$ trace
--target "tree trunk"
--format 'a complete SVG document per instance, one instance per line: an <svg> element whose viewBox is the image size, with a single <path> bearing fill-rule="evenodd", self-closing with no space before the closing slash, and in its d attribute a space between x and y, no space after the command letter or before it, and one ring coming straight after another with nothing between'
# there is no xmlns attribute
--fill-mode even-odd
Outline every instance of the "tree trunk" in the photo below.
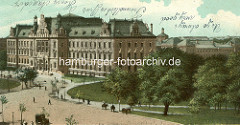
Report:
<svg viewBox="0 0 240 125"><path fill-rule="evenodd" d="M2 120L4 123L4 118L3 107L3 103L2 105Z"/></svg>
<svg viewBox="0 0 240 125"><path fill-rule="evenodd" d="M23 124L22 119L22 111L21 114L21 124Z"/></svg>
<svg viewBox="0 0 240 125"><path fill-rule="evenodd" d="M164 115L167 116L168 111L169 107L169 104L164 104L165 106L164 111Z"/></svg>
<svg viewBox="0 0 240 125"><path fill-rule="evenodd" d="M22 91L23 89L23 81L22 83Z"/></svg>
<svg viewBox="0 0 240 125"><path fill-rule="evenodd" d="M2 69L1 71L1 79L2 77Z"/></svg>
<svg viewBox="0 0 240 125"><path fill-rule="evenodd" d="M26 87L27 89L28 87L28 86L27 82L24 82L24 83Z"/></svg>

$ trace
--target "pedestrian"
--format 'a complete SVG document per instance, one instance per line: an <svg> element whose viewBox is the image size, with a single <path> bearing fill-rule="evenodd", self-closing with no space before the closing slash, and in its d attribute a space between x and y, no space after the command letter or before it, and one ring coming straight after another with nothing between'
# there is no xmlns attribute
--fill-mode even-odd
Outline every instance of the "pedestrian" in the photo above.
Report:
<svg viewBox="0 0 240 125"><path fill-rule="evenodd" d="M51 100L49 98L48 105L51 105Z"/></svg>
<svg viewBox="0 0 240 125"><path fill-rule="evenodd" d="M33 101L35 104L35 97L33 97Z"/></svg>
<svg viewBox="0 0 240 125"><path fill-rule="evenodd" d="M90 100L88 98L87 103L89 106L90 104Z"/></svg>

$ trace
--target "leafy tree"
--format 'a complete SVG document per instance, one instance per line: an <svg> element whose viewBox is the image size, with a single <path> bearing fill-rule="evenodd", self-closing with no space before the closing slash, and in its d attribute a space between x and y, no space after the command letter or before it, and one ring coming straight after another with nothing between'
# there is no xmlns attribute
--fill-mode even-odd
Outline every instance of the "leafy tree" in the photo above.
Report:
<svg viewBox="0 0 240 125"><path fill-rule="evenodd" d="M127 84L127 72L123 70L119 69L121 68L117 68L107 76L105 82L104 81L103 86L106 90L106 91L115 96L117 101L118 101L122 98L126 97L128 93L127 94L127 89L125 88L129 88L125 85ZM119 112L120 110L120 101L119 103Z"/></svg>
<svg viewBox="0 0 240 125"><path fill-rule="evenodd" d="M182 86L186 77L183 73L182 70L176 69L169 69L166 74L158 81L156 86L155 87L157 91L156 92L154 95L154 99L158 101L161 101L164 105L165 106L164 111L164 115L167 115L168 109L170 105L181 100L181 93L180 86Z"/></svg>
<svg viewBox="0 0 240 125"><path fill-rule="evenodd" d="M8 103L8 101L6 97L7 96L2 95L4 96L1 96L0 100L2 104L2 120L4 123L4 115L3 108L4 104Z"/></svg>
<svg viewBox="0 0 240 125"><path fill-rule="evenodd" d="M17 79L18 77L18 81L19 80L25 84L26 88L28 88L28 86L27 82L30 81L32 82L37 76L38 73L36 73L38 72L32 69L24 68L26 69L21 69L17 70L18 74ZM22 90L23 88L23 83L22 85Z"/></svg>
<svg viewBox="0 0 240 125"><path fill-rule="evenodd" d="M23 112L27 111L26 110L26 108L24 103L20 103L22 104L19 104L19 108L21 119L21 124L23 124L23 118L22 120Z"/></svg>
<svg viewBox="0 0 240 125"><path fill-rule="evenodd" d="M226 92L227 84L229 80L228 74L228 70L225 66L226 60L228 59L224 56L220 55L216 56L213 56L207 59L204 65L199 67L197 74L195 75L196 81L194 84L194 88L195 86L197 90L195 94L195 98L199 99L202 105L203 104L213 105L216 108L217 105L218 109L221 109L221 104L227 99L225 98Z"/></svg>
<svg viewBox="0 0 240 125"><path fill-rule="evenodd" d="M74 118L73 120L73 116L72 114L69 118L65 118L65 120L67 123L65 124L70 125L77 125L78 123Z"/></svg>
<svg viewBox="0 0 240 125"><path fill-rule="evenodd" d="M176 66L158 64L156 65L147 66L149 65L143 65L141 69L137 70L139 71L139 77L141 80L140 89L142 93L143 100L148 103L162 102L165 106L164 111L164 115L167 115L168 110L169 106L170 105L176 102L180 101L184 99L185 94L184 92L188 90L183 85L189 81L187 76L184 70L184 65ZM166 49L162 49L158 52L154 53L148 57L146 58L150 59L154 57L156 59L166 59L166 60L165 64L167 64L169 60L173 58L174 57L175 59L179 59L184 63L186 59L183 52L177 49L168 48Z"/></svg>
<svg viewBox="0 0 240 125"><path fill-rule="evenodd" d="M235 108L235 110L238 106L238 111L240 111L240 81L240 53L235 53L230 55L228 60L227 63L227 67L229 70L230 79L229 82L230 80L227 90L227 97L229 101L230 102L234 104Z"/></svg>
<svg viewBox="0 0 240 125"><path fill-rule="evenodd" d="M0 51L0 65L1 77L2 79L2 71L6 69L7 67L7 55L6 51Z"/></svg>

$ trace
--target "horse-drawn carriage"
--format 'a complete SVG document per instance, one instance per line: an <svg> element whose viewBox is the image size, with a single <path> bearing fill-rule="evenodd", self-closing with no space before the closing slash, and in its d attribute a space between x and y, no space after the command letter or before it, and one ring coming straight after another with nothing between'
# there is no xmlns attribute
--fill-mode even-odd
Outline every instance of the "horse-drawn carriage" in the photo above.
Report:
<svg viewBox="0 0 240 125"><path fill-rule="evenodd" d="M46 118L44 114L39 114L35 115L35 117L36 125L50 125L49 119Z"/></svg>

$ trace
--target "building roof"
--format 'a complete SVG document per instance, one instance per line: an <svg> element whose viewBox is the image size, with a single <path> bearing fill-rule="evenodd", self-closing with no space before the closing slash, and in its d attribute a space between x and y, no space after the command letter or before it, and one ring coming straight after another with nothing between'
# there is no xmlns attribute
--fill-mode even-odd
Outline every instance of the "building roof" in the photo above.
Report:
<svg viewBox="0 0 240 125"><path fill-rule="evenodd" d="M67 13L69 14L61 15L59 14L55 17L46 17L44 18L47 25L47 29L49 32L49 34L53 34L55 31L58 32L61 26L63 28L67 36L72 37L100 37L101 35L102 27L104 23L102 19L98 17L93 17L87 18L76 15L77 14ZM107 30L109 30L109 37L132 37L133 25L138 28L137 32L138 36L147 37L155 37L155 35L149 31L147 27L143 22L139 20L135 20L111 19L107 24ZM17 25L15 29L14 28L14 33L16 37L28 37L29 33L30 33L34 26L32 25Z"/></svg>
<svg viewBox="0 0 240 125"><path fill-rule="evenodd" d="M182 40L177 37L174 37L164 40L161 42L158 41L157 44L157 46L175 46L182 41Z"/></svg>

